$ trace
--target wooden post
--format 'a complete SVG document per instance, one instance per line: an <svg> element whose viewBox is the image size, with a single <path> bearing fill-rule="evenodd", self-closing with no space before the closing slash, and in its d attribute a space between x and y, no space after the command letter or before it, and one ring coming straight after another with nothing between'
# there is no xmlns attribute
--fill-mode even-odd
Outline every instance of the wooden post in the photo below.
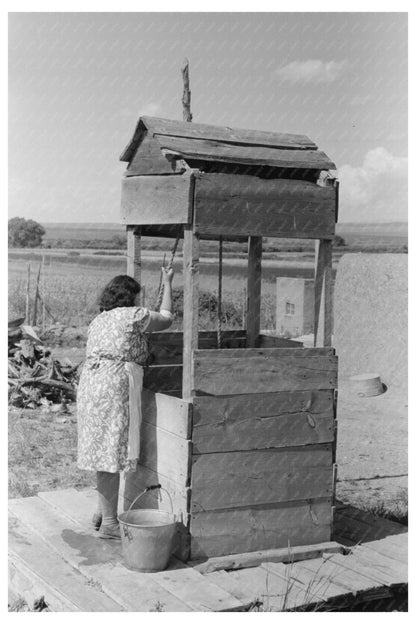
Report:
<svg viewBox="0 0 416 624"><path fill-rule="evenodd" d="M141 238L140 227L132 225L128 225L127 228L127 274L135 279L140 283L141 277Z"/></svg>
<svg viewBox="0 0 416 624"><path fill-rule="evenodd" d="M193 367L193 351L198 348L198 322L199 300L199 238L193 231L192 226L185 226L184 231L183 258L184 289L183 308L183 377L182 398L188 400L192 397L193 377L194 372Z"/></svg>
<svg viewBox="0 0 416 624"><path fill-rule="evenodd" d="M192 115L190 107L191 105L191 92L189 88L189 62L187 58L185 58L181 69L183 80L184 87L182 100L183 110L183 120L187 122L192 122Z"/></svg>
<svg viewBox="0 0 416 624"><path fill-rule="evenodd" d="M42 329L44 332L46 323L45 319L46 317L45 300L45 256L43 253L42 258Z"/></svg>
<svg viewBox="0 0 416 624"><path fill-rule="evenodd" d="M260 316L261 294L261 268L262 246L262 237L254 236L249 236L248 263L247 296L247 310L246 314L247 334L247 348L256 347L260 330Z"/></svg>
<svg viewBox="0 0 416 624"><path fill-rule="evenodd" d="M26 297L25 318L25 323L29 325L30 325L30 269L31 271L30 263L28 263L27 266L27 278Z"/></svg>
<svg viewBox="0 0 416 624"><path fill-rule="evenodd" d="M39 298L39 285L40 281L41 269L42 265L40 263L37 275L35 292L34 307L32 323L35 327L37 323L38 298Z"/></svg>
<svg viewBox="0 0 416 624"><path fill-rule="evenodd" d="M332 342L332 240L316 240L315 247L315 283L314 306L314 346L326 346L330 347ZM322 298L324 302L323 323L323 327L320 326L320 318L321 304Z"/></svg>

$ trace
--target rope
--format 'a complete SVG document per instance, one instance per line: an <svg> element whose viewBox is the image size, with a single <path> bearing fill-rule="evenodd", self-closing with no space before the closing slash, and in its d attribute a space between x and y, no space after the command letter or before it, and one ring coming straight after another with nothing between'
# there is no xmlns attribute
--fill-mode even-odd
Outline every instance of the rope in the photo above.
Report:
<svg viewBox="0 0 416 624"><path fill-rule="evenodd" d="M175 256L181 235L177 235L174 245L172 249L171 256L167 269L168 270L172 269L173 264ZM157 300L155 307L155 311L159 311L160 307L163 297L164 287L162 281L162 271L159 286L159 290ZM165 265L165 256L164 254L163 263L163 268Z"/></svg>
<svg viewBox="0 0 416 624"><path fill-rule="evenodd" d="M217 348L220 349L222 345L222 334L221 330L222 312L222 288L223 266L223 239L221 235L219 238L219 261L218 284L218 295L217 318Z"/></svg>

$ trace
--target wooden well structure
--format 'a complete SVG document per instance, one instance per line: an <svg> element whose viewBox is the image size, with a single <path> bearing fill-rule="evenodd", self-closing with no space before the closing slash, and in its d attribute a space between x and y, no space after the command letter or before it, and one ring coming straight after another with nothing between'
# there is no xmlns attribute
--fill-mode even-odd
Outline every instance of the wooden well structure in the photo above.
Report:
<svg viewBox="0 0 416 624"><path fill-rule="evenodd" d="M142 448L138 470L125 487L125 505L145 486L159 482L170 494L148 493L139 504L170 509L170 504L180 519L176 555L187 560L330 541L335 479L337 357L331 345L332 289L331 251L337 217L338 183L322 174L336 167L307 136L253 131L145 117L140 117L133 137L120 159L129 163L122 181L121 219L128 231L128 273L140 280L140 236L183 237L184 309L183 332L154 332L150 338L152 361L144 376ZM315 346L307 349L297 342L260 333L262 237L316 239L315 286ZM216 331L198 331L199 247L201 239L248 241L246 327L238 331L224 331L219 349Z"/></svg>

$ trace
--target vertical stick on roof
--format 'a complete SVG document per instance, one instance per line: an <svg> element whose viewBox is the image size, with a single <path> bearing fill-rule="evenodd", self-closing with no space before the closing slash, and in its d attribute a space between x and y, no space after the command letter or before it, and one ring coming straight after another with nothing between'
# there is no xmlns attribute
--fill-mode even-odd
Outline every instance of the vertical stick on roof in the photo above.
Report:
<svg viewBox="0 0 416 624"><path fill-rule="evenodd" d="M181 69L183 80L184 87L182 100L183 108L183 120L188 122L192 122L191 103L191 92L189 88L189 62L187 58L185 58L183 63Z"/></svg>

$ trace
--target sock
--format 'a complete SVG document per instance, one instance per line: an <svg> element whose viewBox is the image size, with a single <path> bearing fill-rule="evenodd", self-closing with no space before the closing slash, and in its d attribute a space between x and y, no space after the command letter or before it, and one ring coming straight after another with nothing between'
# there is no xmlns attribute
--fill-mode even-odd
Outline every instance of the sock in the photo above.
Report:
<svg viewBox="0 0 416 624"><path fill-rule="evenodd" d="M102 514L102 526L118 526L117 513L118 507L119 487L120 477L119 473L110 473L101 471L97 471L97 486L100 510Z"/></svg>

